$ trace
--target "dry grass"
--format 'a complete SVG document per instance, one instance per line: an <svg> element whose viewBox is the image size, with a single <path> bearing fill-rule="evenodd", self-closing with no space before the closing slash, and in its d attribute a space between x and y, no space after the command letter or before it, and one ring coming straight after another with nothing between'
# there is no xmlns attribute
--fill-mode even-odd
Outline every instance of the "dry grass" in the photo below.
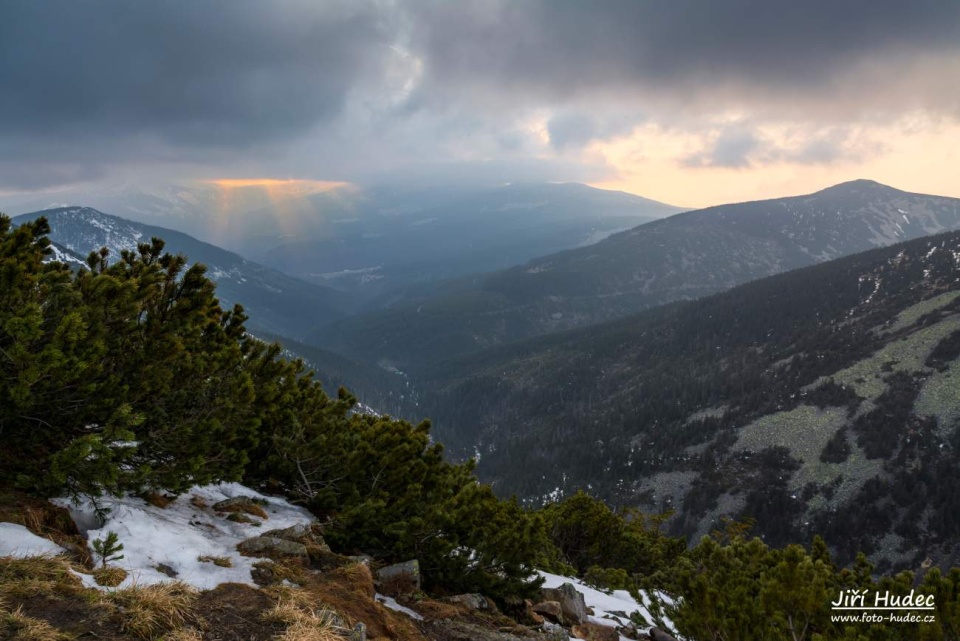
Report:
<svg viewBox="0 0 960 641"><path fill-rule="evenodd" d="M184 627L167 634L162 637L162 641L202 641L203 637L202 633L197 629L190 627Z"/></svg>
<svg viewBox="0 0 960 641"><path fill-rule="evenodd" d="M198 556L197 560L200 562L212 563L219 567L228 568L233 567L232 561L229 557L223 556Z"/></svg>
<svg viewBox="0 0 960 641"><path fill-rule="evenodd" d="M158 508L163 509L170 505L174 501L176 497L172 497L156 492L150 492L142 496L145 502Z"/></svg>
<svg viewBox="0 0 960 641"><path fill-rule="evenodd" d="M85 538L79 534L68 510L54 505L45 500L15 491L0 491L0 521L15 523L23 525L34 534L47 538L70 551L75 560L88 567L91 560Z"/></svg>
<svg viewBox="0 0 960 641"><path fill-rule="evenodd" d="M52 627L48 622L27 616L23 612L21 607L11 612L6 610L0 601L0 637L14 641L64 641L71 638Z"/></svg>
<svg viewBox="0 0 960 641"><path fill-rule="evenodd" d="M208 507L208 505L204 498L198 495L192 495L190 501L191 504L199 509L203 509Z"/></svg>
<svg viewBox="0 0 960 641"><path fill-rule="evenodd" d="M0 598L27 598L37 596L50 596L68 594L75 594L83 589L81 580L71 573L71 564L66 558L58 556L39 556L26 558L12 557L0 557Z"/></svg>
<svg viewBox="0 0 960 641"><path fill-rule="evenodd" d="M98 585L106 587L116 587L126 579L128 575L126 571L118 567L105 567L97 569L93 573L94 579Z"/></svg>
<svg viewBox="0 0 960 641"><path fill-rule="evenodd" d="M380 590L383 594L394 597L409 595L417 591L417 587L412 576L405 573L392 576L382 581L380 586Z"/></svg>
<svg viewBox="0 0 960 641"><path fill-rule="evenodd" d="M279 641L342 641L345 621L335 612L327 608L314 609L310 595L302 590L281 588L273 590L277 596L277 604L262 615L263 620L270 623L286 625L285 630L275 638Z"/></svg>
<svg viewBox="0 0 960 641"><path fill-rule="evenodd" d="M192 604L196 596L196 590L180 581L146 586L133 586L104 595L104 600L117 607L117 620L123 630L141 638L153 638L161 634L177 630L185 624Z"/></svg>
<svg viewBox="0 0 960 641"><path fill-rule="evenodd" d="M259 561L254 564L254 568L261 570L266 579L265 584L272 583L278 583L285 580L298 585L302 585L306 580L306 576L304 567L296 561Z"/></svg>
<svg viewBox="0 0 960 641"><path fill-rule="evenodd" d="M218 509L219 512L228 512L232 515L243 513L258 517L265 520L269 519L269 516L265 510L259 504L253 503L241 504L234 505L226 509Z"/></svg>

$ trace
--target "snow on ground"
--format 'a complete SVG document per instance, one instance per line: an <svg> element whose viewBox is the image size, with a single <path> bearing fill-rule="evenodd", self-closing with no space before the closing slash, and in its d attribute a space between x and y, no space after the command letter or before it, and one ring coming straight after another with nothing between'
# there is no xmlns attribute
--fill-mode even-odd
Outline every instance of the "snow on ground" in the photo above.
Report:
<svg viewBox="0 0 960 641"><path fill-rule="evenodd" d="M411 609L401 605L394 599L391 597L376 593L375 597L377 601L387 608L395 611L403 613L416 620L423 620L423 616Z"/></svg>
<svg viewBox="0 0 960 641"><path fill-rule="evenodd" d="M613 627L624 626L629 622L629 616L635 612L639 612L650 625L656 625L654 618L650 611L651 598L642 590L640 594L642 603L638 603L626 590L615 590L608 594L590 586L577 579L539 571L539 575L545 579L543 588L556 588L565 583L570 583L583 595L586 605L594 610L594 615L589 617L590 621L597 624ZM673 628L672 622L664 615L663 620L664 627L669 630ZM662 593L657 596L667 604L672 604L672 600ZM621 635L621 641L627 638Z"/></svg>
<svg viewBox="0 0 960 641"><path fill-rule="evenodd" d="M254 585L249 571L259 559L240 555L235 546L245 539L259 535L267 531L315 521L305 509L294 506L282 499L263 495L236 483L193 487L164 508L154 506L135 496L100 498L101 508L110 509L101 525L89 500L76 506L67 499L55 499L55 503L69 509L78 526L90 542L106 538L109 532L116 532L123 547L123 559L110 563L126 570L130 574L120 587L168 582L172 578L156 569L161 564L177 572L176 578L200 589L211 589L222 583L233 582ZM211 507L216 503L238 495L266 501L263 507L269 516L260 526L228 521L225 514L216 514ZM233 567L220 567L211 562L197 560L201 556L229 558ZM193 502L207 504L205 508L198 507Z"/></svg>
<svg viewBox="0 0 960 641"><path fill-rule="evenodd" d="M24 526L12 523L0 522L0 556L24 557L50 555L56 555L65 552L63 548L49 540L38 536L32 533Z"/></svg>

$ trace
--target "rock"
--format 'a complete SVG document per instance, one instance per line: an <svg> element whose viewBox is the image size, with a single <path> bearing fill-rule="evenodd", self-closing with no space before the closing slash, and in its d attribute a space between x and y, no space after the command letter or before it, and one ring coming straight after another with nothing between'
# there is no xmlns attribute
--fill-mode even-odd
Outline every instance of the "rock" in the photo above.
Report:
<svg viewBox="0 0 960 641"><path fill-rule="evenodd" d="M261 505L251 498L246 496L238 496L221 501L213 505L213 510L219 512L244 513L254 515L266 520L269 517Z"/></svg>
<svg viewBox="0 0 960 641"><path fill-rule="evenodd" d="M538 626L542 626L545 621L543 617L534 611L532 601L526 598L523 603L524 605L524 612L521 622L528 625Z"/></svg>
<svg viewBox="0 0 960 641"><path fill-rule="evenodd" d="M570 636L566 629L558 624L547 622L543 624L542 629L544 633L544 638L548 641L570 641Z"/></svg>
<svg viewBox="0 0 960 641"><path fill-rule="evenodd" d="M652 627L648 633L652 641L677 641L673 636L660 629L656 627Z"/></svg>
<svg viewBox="0 0 960 641"><path fill-rule="evenodd" d="M313 540L313 532L308 524L297 524L287 528L275 529L265 532L260 536L278 538L291 541L300 542L304 539Z"/></svg>
<svg viewBox="0 0 960 641"><path fill-rule="evenodd" d="M256 504L251 497L239 496L227 499L214 504L213 509L216 511L225 512L242 511Z"/></svg>
<svg viewBox="0 0 960 641"><path fill-rule="evenodd" d="M412 560L388 566L377 571L376 577L382 592L391 596L410 594L420 590L421 584L421 574L418 560Z"/></svg>
<svg viewBox="0 0 960 641"><path fill-rule="evenodd" d="M350 632L349 635L349 641L366 641L367 637L367 631L366 626L363 622L358 622Z"/></svg>
<svg viewBox="0 0 960 641"><path fill-rule="evenodd" d="M562 623L563 619L562 608L559 602L555 601L544 601L533 606L532 610L536 613L548 618L555 623Z"/></svg>
<svg viewBox="0 0 960 641"><path fill-rule="evenodd" d="M440 620L428 621L422 623L429 639L442 639L446 641L531 641L525 636L518 636L507 632L490 629L477 624L451 619L444 619ZM556 641L568 641L557 636Z"/></svg>
<svg viewBox="0 0 960 641"><path fill-rule="evenodd" d="M587 614L587 615L591 616L595 615L595 612L593 608L588 606L585 610Z"/></svg>
<svg viewBox="0 0 960 641"><path fill-rule="evenodd" d="M572 627L571 631L572 635L585 641L619 641L619 635L616 629L613 627L587 622Z"/></svg>
<svg viewBox="0 0 960 641"><path fill-rule="evenodd" d="M473 594L464 594L448 597L443 600L449 603L459 604L464 606L471 610L489 610L489 605L485 597L479 594Z"/></svg>
<svg viewBox="0 0 960 641"><path fill-rule="evenodd" d="M370 567L370 566L374 558L366 554L361 554L357 555L353 555L346 557L353 562L361 564Z"/></svg>
<svg viewBox="0 0 960 641"><path fill-rule="evenodd" d="M571 583L564 583L558 588L546 588L542 589L542 593L544 601L555 601L560 604L565 623L571 625L575 625L587 622L588 618L586 607L583 595L575 589Z"/></svg>
<svg viewBox="0 0 960 641"><path fill-rule="evenodd" d="M633 627L618 627L617 630L620 636L633 640L637 640L640 638L637 629Z"/></svg>
<svg viewBox="0 0 960 641"><path fill-rule="evenodd" d="M319 531L314 529L310 524L297 524L286 528L270 530L260 535L263 537L271 537L301 543L318 548L318 551L327 552L331 551Z"/></svg>
<svg viewBox="0 0 960 641"><path fill-rule="evenodd" d="M307 548L303 544L274 537L258 536L243 541L237 546L239 551L243 554L250 556L288 556L307 557L308 553Z"/></svg>

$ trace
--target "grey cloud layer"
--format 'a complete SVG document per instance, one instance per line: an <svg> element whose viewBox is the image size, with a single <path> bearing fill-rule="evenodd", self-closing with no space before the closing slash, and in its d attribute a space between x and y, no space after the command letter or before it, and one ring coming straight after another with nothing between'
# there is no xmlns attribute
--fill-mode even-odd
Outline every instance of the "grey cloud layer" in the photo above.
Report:
<svg viewBox="0 0 960 641"><path fill-rule="evenodd" d="M774 94L804 110L833 101L889 100L896 67L908 62L934 60L914 79L917 95L954 116L960 115L960 94L935 61L960 56L960 3L955 0L789 0L607 0L600 2L564 0L277 0L167 0L157 3L90 0L39 0L4 3L0 26L0 186L27 188L98 177L111 165L153 161L207 163L263 171L302 167L301 174L351 179L335 170L362 167L369 158L381 174L404 170L420 158L436 164L463 158L461 146L471 145L470 162L521 168L535 155L519 121L544 106L553 114L546 126L554 152L562 154L596 139L624 134L640 121L668 121L676 104L705 114L727 94L761 104ZM688 161L693 166L748 166L764 148L749 130L721 135L712 150ZM826 138L812 142L796 162L817 162L837 156L838 143ZM871 87L843 88L837 82L872 64ZM396 87L410 85L398 101Z"/></svg>
<svg viewBox="0 0 960 641"><path fill-rule="evenodd" d="M954 0L806 0L802 2L777 0L608 0L600 3L565 0L526 0L522 2L475 0L454 3L440 1L411 4L420 11L415 25L433 78L437 83L485 82L505 87L541 91L555 98L583 92L624 89L636 86L669 87L691 83L743 82L781 88L815 86L828 80L840 67L880 55L904 55L960 49L960 4Z"/></svg>
<svg viewBox="0 0 960 641"><path fill-rule="evenodd" d="M101 132L107 135L149 133L183 146L236 145L291 135L338 113L355 78L377 64L387 40L378 16L367 3L329 2L320 10L308 3L239 1L221 2L166 0L162 2L113 2L86 0L5 3L0 28L0 85L5 96L0 101L0 132L50 135Z"/></svg>

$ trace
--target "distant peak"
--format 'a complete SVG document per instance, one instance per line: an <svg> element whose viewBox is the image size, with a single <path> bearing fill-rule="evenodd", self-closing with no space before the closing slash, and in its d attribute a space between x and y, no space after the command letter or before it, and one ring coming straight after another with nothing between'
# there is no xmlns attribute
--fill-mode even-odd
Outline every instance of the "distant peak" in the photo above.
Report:
<svg viewBox="0 0 960 641"><path fill-rule="evenodd" d="M840 183L817 192L817 194L850 193L883 191L895 192L900 191L896 189L873 180L865 179L858 179Z"/></svg>

